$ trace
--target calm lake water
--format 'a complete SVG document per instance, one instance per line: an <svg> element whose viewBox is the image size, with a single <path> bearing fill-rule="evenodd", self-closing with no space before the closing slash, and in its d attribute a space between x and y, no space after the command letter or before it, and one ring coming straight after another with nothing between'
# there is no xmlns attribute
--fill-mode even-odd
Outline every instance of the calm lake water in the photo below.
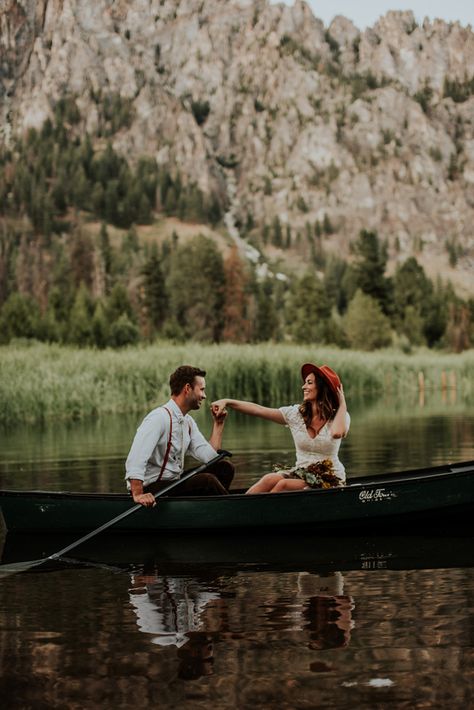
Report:
<svg viewBox="0 0 474 710"><path fill-rule="evenodd" d="M0 695L2 708L223 708L472 708L474 685L474 561L472 536L405 535L401 529L392 536L292 537L282 533L234 538L150 538L104 535L75 550L83 563L58 564L0 578ZM340 451L349 478L474 458L474 404L449 391L446 395L351 402L352 428ZM129 415L92 421L19 428L0 432L0 488L119 491L123 490L123 463L140 416ZM285 427L230 415L223 444L234 453L237 486L246 486L276 463L292 463L295 454ZM60 549L73 540L6 536L0 543L4 562L41 557ZM199 413L199 425L205 433L211 428L207 413Z"/></svg>

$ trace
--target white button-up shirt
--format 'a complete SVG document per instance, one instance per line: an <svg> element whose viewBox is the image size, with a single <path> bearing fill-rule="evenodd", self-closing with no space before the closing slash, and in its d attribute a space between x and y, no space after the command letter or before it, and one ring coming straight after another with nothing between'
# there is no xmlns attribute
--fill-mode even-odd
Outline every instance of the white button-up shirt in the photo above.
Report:
<svg viewBox="0 0 474 710"><path fill-rule="evenodd" d="M135 479L142 480L145 486L157 480L159 476L165 456L169 438L170 428L170 417L165 407L170 411L172 420L172 427L171 446L168 460L161 479L169 481L179 478L183 470L184 455L189 453L199 461L206 462L215 457L217 453L200 432L193 418L188 413L184 416L174 400L170 399L166 404L151 411L144 419L138 428L126 461L126 473L125 477L129 486L129 479Z"/></svg>

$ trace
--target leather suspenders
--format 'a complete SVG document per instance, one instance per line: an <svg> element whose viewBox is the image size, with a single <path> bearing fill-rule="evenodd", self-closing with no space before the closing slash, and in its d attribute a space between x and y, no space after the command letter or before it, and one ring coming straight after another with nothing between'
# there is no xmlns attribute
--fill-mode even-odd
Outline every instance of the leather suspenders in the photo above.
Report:
<svg viewBox="0 0 474 710"><path fill-rule="evenodd" d="M172 431L172 416L170 410L165 406L162 407L167 411L170 421L170 427L168 440L165 454L159 476L157 481L161 481L164 471L168 461L171 447ZM191 437L191 427L188 423L189 429L189 433Z"/></svg>
<svg viewBox="0 0 474 710"><path fill-rule="evenodd" d="M159 476L157 480L160 481L164 472L164 470L167 464L170 452L171 447L172 429L172 417L171 413L167 407L163 406L163 407L167 412L169 416L170 422L170 427L168 440L165 454L160 472Z"/></svg>

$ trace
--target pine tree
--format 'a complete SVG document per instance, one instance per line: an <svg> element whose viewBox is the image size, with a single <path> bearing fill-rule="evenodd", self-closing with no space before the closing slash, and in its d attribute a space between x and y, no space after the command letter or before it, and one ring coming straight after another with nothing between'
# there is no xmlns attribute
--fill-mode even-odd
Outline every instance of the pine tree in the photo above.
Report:
<svg viewBox="0 0 474 710"><path fill-rule="evenodd" d="M441 343L448 324L449 312L449 304L452 298L439 278L436 283L427 308L424 323L424 333L429 347L435 346Z"/></svg>
<svg viewBox="0 0 474 710"><path fill-rule="evenodd" d="M356 259L354 266L356 288L376 300L380 305L384 313L388 315L391 310L392 296L391 292L392 288L391 281L384 276L387 262L387 255L386 250L379 240L377 233L372 231L362 230L353 248Z"/></svg>
<svg viewBox="0 0 474 710"><path fill-rule="evenodd" d="M91 337L93 344L97 347L102 349L106 347L110 344L111 340L110 330L111 330L107 317L106 310L103 303L100 300L96 303L92 319L91 328Z"/></svg>
<svg viewBox="0 0 474 710"><path fill-rule="evenodd" d="M280 327L278 315L274 301L273 284L271 279L266 279L256 287L256 310L255 325L253 331L253 338L254 342L278 341L280 338Z"/></svg>
<svg viewBox="0 0 474 710"><path fill-rule="evenodd" d="M224 263L225 283L223 312L224 316L224 327L222 335L224 341L239 343L249 342L251 338L251 325L248 315L249 298L246 289L247 283L247 279L242 262L238 254L237 247L233 246L229 254Z"/></svg>
<svg viewBox="0 0 474 710"><path fill-rule="evenodd" d="M161 329L168 315L169 307L169 301L166 289L164 275L160 260L156 252L149 257L142 270L143 278L142 304L144 308L146 325L146 330L150 336L156 335Z"/></svg>
<svg viewBox="0 0 474 710"><path fill-rule="evenodd" d="M116 283L113 287L109 297L107 300L106 309L107 316L110 322L118 320L122 314L126 314L127 318L133 322L134 318L134 313L127 290L124 285L120 283Z"/></svg>
<svg viewBox="0 0 474 710"><path fill-rule="evenodd" d="M273 220L272 227L273 234L272 243L277 247L281 248L282 244L282 229L280 221L278 217L279 216L275 216Z"/></svg>
<svg viewBox="0 0 474 710"><path fill-rule="evenodd" d="M346 287L347 282L345 276L348 269L348 265L346 261L335 256L331 256L326 262L324 276L324 287L330 301L337 309L340 314L346 311L348 303L353 294L348 295Z"/></svg>
<svg viewBox="0 0 474 710"><path fill-rule="evenodd" d="M83 282L89 289L92 285L94 266L94 258L93 254L94 248L91 240L88 234L79 227L73 235L73 238L70 254L70 260L74 283L77 287Z"/></svg>
<svg viewBox="0 0 474 710"><path fill-rule="evenodd" d="M0 312L0 342L7 343L13 338L33 338L37 337L41 317L37 303L29 296L23 295L17 292L10 295L4 304Z"/></svg>
<svg viewBox="0 0 474 710"><path fill-rule="evenodd" d="M73 188L73 202L78 209L86 210L90 210L91 206L91 188L84 169L80 164L76 169L72 178Z"/></svg>
<svg viewBox="0 0 474 710"><path fill-rule="evenodd" d="M172 253L167 281L167 285L170 296L170 319L175 319L186 336L196 340L211 342L218 342L221 337L223 325L223 301L225 277L222 257L214 242L210 238L199 235L186 245L178 248Z"/></svg>
<svg viewBox="0 0 474 710"><path fill-rule="evenodd" d="M343 319L343 325L350 347L355 349L368 351L387 346L391 343L391 339L390 322L383 312L377 300L370 296L364 293L359 289L350 303L346 314Z"/></svg>
<svg viewBox="0 0 474 710"><path fill-rule="evenodd" d="M106 284L109 279L111 273L112 267L112 248L111 248L109 236L106 224L102 222L99 234L99 242L100 250L103 262L106 279Z"/></svg>
<svg viewBox="0 0 474 710"><path fill-rule="evenodd" d="M126 313L122 313L111 325L110 330L110 341L112 346L117 347L123 347L137 343L139 339L139 332L135 323L128 317Z"/></svg>
<svg viewBox="0 0 474 710"><path fill-rule="evenodd" d="M139 224L150 224L152 220L152 215L150 202L146 194L147 193L142 193L139 200L138 205L136 220Z"/></svg>
<svg viewBox="0 0 474 710"><path fill-rule="evenodd" d="M329 333L333 333L335 329L331 317L331 304L324 285L314 272L307 272L302 278L294 281L290 294L286 313L289 331L295 341L302 343L323 343L330 342Z"/></svg>
<svg viewBox="0 0 474 710"><path fill-rule="evenodd" d="M57 342L61 341L62 333L61 325L57 320L54 310L48 306L45 313L40 318L37 337L42 341L51 342Z"/></svg>
<svg viewBox="0 0 474 710"><path fill-rule="evenodd" d="M118 189L119 185L118 180L112 179L107 182L104 197L104 217L107 222L121 226L118 214L118 206L120 198Z"/></svg>
<svg viewBox="0 0 474 710"><path fill-rule="evenodd" d="M393 305L396 330L404 334L412 344L417 345L425 344L424 322L428 315L433 296L433 287L431 281L427 278L425 273L414 257L410 257L396 269L393 279Z"/></svg>
<svg viewBox="0 0 474 710"><path fill-rule="evenodd" d="M80 346L85 346L93 344L92 325L92 318L94 305L87 288L84 283L81 283L77 291L69 317L68 342Z"/></svg>
<svg viewBox="0 0 474 710"><path fill-rule="evenodd" d="M101 217L105 217L105 195L103 187L100 182L96 182L93 186L91 196L91 200L92 210L97 216Z"/></svg>

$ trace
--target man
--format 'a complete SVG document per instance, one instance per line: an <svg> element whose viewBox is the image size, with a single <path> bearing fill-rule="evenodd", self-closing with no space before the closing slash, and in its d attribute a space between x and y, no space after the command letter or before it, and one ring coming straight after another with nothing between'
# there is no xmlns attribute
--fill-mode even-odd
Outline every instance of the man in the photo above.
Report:
<svg viewBox="0 0 474 710"><path fill-rule="evenodd" d="M188 413L192 410L198 410L205 399L205 371L199 368L183 365L170 375L171 398L166 404L151 411L142 422L137 431L126 462L126 480L134 501L148 507L154 506L156 502L153 494L164 488L171 482L178 479L183 472L185 454L189 453L199 461L206 462L214 458L221 447L226 412L217 416L213 413L213 429L208 443L203 436L194 420ZM216 494L226 494L233 478L234 468L229 461L219 461L210 471L197 474L186 481L177 489L180 495L195 494L205 495Z"/></svg>

